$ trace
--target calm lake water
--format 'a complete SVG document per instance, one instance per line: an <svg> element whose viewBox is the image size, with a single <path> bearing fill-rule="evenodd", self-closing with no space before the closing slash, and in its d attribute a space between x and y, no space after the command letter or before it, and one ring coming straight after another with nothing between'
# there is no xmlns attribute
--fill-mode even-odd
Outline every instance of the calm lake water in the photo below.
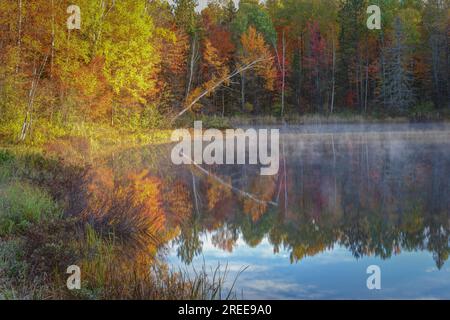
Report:
<svg viewBox="0 0 450 320"><path fill-rule="evenodd" d="M379 124L375 125L318 125L281 127L280 170L277 176L260 176L258 166L242 165L202 166L209 174L195 167L172 165L170 159L171 145L129 151L116 156L111 162L117 175L124 174L129 170L147 170L164 181L161 189L168 212L167 224L175 228L176 232L163 251L168 262L175 268L200 269L204 266L214 269L219 263L224 268L227 264L229 284L243 267L248 267L238 278L235 288L240 298L253 299L428 298L450 298L450 264L448 260L450 249L450 126L442 124ZM378 265L381 269L381 290L368 290L366 268L371 265Z"/></svg>

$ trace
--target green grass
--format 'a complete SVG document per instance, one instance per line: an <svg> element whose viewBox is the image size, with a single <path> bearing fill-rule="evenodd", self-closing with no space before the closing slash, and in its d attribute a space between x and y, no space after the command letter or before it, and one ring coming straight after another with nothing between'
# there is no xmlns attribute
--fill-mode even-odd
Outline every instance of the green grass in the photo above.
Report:
<svg viewBox="0 0 450 320"><path fill-rule="evenodd" d="M0 237L6 237L24 228L34 221L40 220L42 207L48 207L48 198L44 196L44 198L40 198L41 192L30 186L16 182L15 176L16 158L12 151L0 149Z"/></svg>
<svg viewBox="0 0 450 320"><path fill-rule="evenodd" d="M25 183L14 182L10 184L0 186L0 237L11 235L23 231L33 223L38 223L44 219L53 218L61 215L61 211L49 195L37 187L31 186Z"/></svg>
<svg viewBox="0 0 450 320"><path fill-rule="evenodd" d="M9 152L5 150L0 149L0 187L3 182L4 182L10 179L12 175L12 165L14 161L14 156Z"/></svg>

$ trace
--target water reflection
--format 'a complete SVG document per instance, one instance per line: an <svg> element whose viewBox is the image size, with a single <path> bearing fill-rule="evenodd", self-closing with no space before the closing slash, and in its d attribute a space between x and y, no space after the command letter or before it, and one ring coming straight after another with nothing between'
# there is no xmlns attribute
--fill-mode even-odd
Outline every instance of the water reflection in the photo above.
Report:
<svg viewBox="0 0 450 320"><path fill-rule="evenodd" d="M373 126L369 127L353 126L323 126L319 129L292 128L282 134L283 151L279 174L275 176L260 176L258 166L204 166L207 172L194 167L177 167L170 163L170 146L129 151L115 156L109 164L116 178L139 174L142 181L158 181L158 190L146 190L161 195L161 203L157 205L158 212L164 212L164 222L171 237L165 238L173 253L171 262L189 264L200 258L214 264L218 252L223 252L229 261L261 268L276 268L271 264L276 261L278 285L290 278L281 274L292 267L303 268L302 280L317 277L309 267L315 264L308 257L326 258L347 264L347 269L340 274L348 280L343 288L356 279L350 279L351 272L362 260L379 264L392 259L397 276L407 269L412 276L423 266L424 261L434 261L436 271L447 272L445 266L450 250L450 130L446 125L431 129L419 126ZM274 275L267 279L268 274L254 271L246 288L251 297L268 297L260 290L270 285L267 281L275 281ZM286 288L276 297L291 297L290 289L298 294L292 297L314 297L315 293L304 288L292 288L300 283L298 278L289 280ZM403 267L409 254L417 252L408 268ZM342 297L338 293L322 293L324 297ZM261 246L265 252L248 257L248 251L260 252ZM365 274L362 272L360 284L365 287ZM275 259L267 259L268 249ZM339 271L340 265L334 267L333 271ZM145 194L150 200L155 195ZM450 289L448 280L445 289ZM396 260L396 255L404 260Z"/></svg>

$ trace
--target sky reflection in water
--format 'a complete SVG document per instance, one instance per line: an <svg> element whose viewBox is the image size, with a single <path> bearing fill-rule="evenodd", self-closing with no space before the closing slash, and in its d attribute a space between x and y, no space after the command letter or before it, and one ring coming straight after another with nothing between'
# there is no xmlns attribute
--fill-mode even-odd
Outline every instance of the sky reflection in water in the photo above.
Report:
<svg viewBox="0 0 450 320"><path fill-rule="evenodd" d="M200 271L205 261L208 266L216 267L219 262L221 266L228 265L229 275L228 286L243 266L248 266L247 270L239 276L236 286L237 295L246 299L396 299L450 299L450 267L446 266L440 270L437 269L431 253L425 251L417 252L404 252L387 260L382 260L375 257L366 257L356 260L346 248L339 246L293 264L289 263L289 250L274 254L272 246L267 239L254 248L247 246L244 241L239 241L232 254L215 247L204 235L202 255L196 257L188 268L189 272L194 268ZM382 290L368 290L366 286L366 268L373 264L380 265L382 272ZM184 265L176 256L176 251L174 247L168 261L176 266Z"/></svg>

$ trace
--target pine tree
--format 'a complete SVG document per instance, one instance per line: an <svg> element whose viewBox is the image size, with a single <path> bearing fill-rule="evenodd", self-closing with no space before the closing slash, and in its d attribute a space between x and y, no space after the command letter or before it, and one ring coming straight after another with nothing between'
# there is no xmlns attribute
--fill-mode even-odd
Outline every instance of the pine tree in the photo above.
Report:
<svg viewBox="0 0 450 320"><path fill-rule="evenodd" d="M399 110L403 110L411 106L414 101L414 98L412 86L414 80L413 73L410 66L410 59L408 59L408 52L409 50L404 40L404 33L402 23L399 17L394 22L394 33L391 46L385 50L385 55L387 58L385 69L384 97L388 107Z"/></svg>

